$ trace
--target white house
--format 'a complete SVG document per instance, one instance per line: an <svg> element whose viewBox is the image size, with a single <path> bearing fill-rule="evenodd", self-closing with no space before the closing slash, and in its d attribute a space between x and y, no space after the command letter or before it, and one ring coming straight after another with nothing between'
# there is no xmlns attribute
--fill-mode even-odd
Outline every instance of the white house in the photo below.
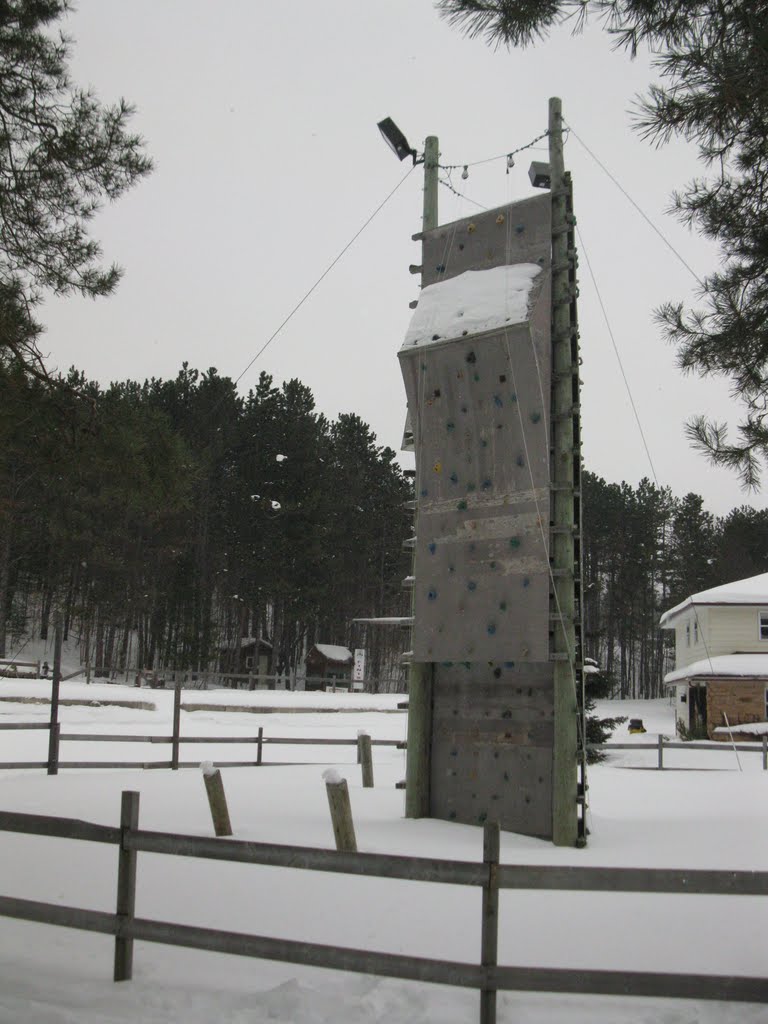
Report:
<svg viewBox="0 0 768 1024"><path fill-rule="evenodd" d="M694 594L678 605L664 613L660 621L661 628L675 631L676 668L665 676L665 683L675 687L678 726L694 734L719 739L728 737L718 731L720 727L744 727L733 731L749 735L751 724L768 722L768 572Z"/></svg>

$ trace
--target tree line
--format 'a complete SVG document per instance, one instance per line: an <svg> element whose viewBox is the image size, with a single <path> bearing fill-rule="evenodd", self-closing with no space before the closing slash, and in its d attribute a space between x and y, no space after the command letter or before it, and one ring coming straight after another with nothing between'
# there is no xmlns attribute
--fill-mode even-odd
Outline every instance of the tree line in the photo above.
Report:
<svg viewBox="0 0 768 1024"><path fill-rule="evenodd" d="M659 629L660 614L695 592L768 571L768 511L742 506L719 518L706 511L702 497L692 492L679 499L670 490L643 478L637 486L610 483L588 472L582 479L583 507L583 580L582 584L584 649L616 683L616 695L638 697L663 696L663 675L673 667L674 636Z"/></svg>
<svg viewBox="0 0 768 1024"><path fill-rule="evenodd" d="M230 379L184 366L174 380L127 381L102 389L72 370L65 385L52 387L10 363L0 369L0 625L0 657L9 643L35 631L46 638L54 608L62 614L66 636L80 640L82 661L109 667L203 669L245 636L265 637L272 645L270 673L291 673L300 663L306 646L316 642L359 645L363 634L353 633L352 618L409 614L409 599L401 584L410 567L402 542L412 533L411 485L389 448L378 446L371 430L356 414L343 414L331 422L316 410L311 390L295 379L277 387L266 373L244 398ZM404 634L387 627L370 631L365 643L370 674L388 676L397 673Z"/></svg>

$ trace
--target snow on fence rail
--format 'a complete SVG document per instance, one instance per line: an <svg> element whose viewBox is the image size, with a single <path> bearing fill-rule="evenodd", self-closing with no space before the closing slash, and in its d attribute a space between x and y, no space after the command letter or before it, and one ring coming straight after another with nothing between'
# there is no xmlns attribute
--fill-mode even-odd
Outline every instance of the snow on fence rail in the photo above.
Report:
<svg viewBox="0 0 768 1024"><path fill-rule="evenodd" d="M115 936L114 981L131 980L135 939L144 941L390 977L478 989L480 993L480 1024L496 1024L496 992L506 990L677 998L768 1003L768 978L644 972L522 967L497 964L499 890L504 889L556 890L768 896L768 872L553 866L503 865L499 864L499 829L496 823L485 823L483 863L361 853L343 853L322 849L199 837L139 829L139 793L122 793L120 828L73 819L0 811L0 830L118 845L117 910L115 914L0 895L0 915ZM482 890L480 964L433 959L246 934L135 917L137 866L139 852L395 879L475 886Z"/></svg>
<svg viewBox="0 0 768 1024"><path fill-rule="evenodd" d="M722 742L670 741L662 734L658 734L656 742L652 743L644 743L640 742L595 744L588 745L588 749L598 751L625 750L657 750L657 769L664 770L664 751L672 749L685 750L689 752L703 750L717 751L734 754L734 748L738 753L745 752L762 752L762 770L768 770L768 735L762 735L760 744L753 744L739 743L737 747Z"/></svg>

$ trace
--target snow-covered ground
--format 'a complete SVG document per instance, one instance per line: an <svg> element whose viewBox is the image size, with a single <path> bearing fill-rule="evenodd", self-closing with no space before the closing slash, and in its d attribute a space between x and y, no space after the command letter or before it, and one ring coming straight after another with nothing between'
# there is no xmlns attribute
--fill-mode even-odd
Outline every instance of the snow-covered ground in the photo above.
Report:
<svg viewBox="0 0 768 1024"><path fill-rule="evenodd" d="M292 1024L372 1022L457 1024L477 1019L478 994L471 991L346 974L137 942L133 982L112 984L112 941L102 936L0 918L0 1024L134 1024L282 1022ZM137 914L162 920L400 953L478 962L481 894L472 889L139 854ZM742 772L732 752L692 750L664 752L671 767L708 769L661 772L641 768L656 763L654 751L618 751L590 771L591 831L589 848L579 851L511 834L501 836L504 863L765 869L768 849L767 777L758 754L741 754ZM501 897L500 962L508 964L751 975L764 975L768 942L768 900L740 897L506 892ZM374 747L375 789L363 790L353 747L265 746L268 761L315 761L319 764L223 770L235 838L329 847L333 844L322 771L332 764L349 782L360 850L469 859L482 858L482 830L440 821L403 819L403 795L394 784L404 776L404 752ZM200 771L65 771L53 778L38 770L0 771L0 808L118 823L121 790L141 791L141 824L147 828L203 835L213 834ZM237 703L275 711L183 711L182 735L253 735L260 724L268 735L355 738L360 728L377 738L404 739L406 715L394 711L399 696L184 691L184 702ZM117 854L112 846L0 833L1 894L110 911L114 910ZM520 1024L705 1024L768 1021L768 1008L733 1004L504 993L499 996L499 1021ZM62 732L169 734L172 694L133 687L64 683L61 697L99 702L61 707ZM674 712L667 702L604 702L600 713L643 718L648 734L636 742L653 740L659 731L674 737ZM166 745L64 743L62 759L155 759L168 757ZM0 731L1 760L46 758L47 734ZM250 747L196 745L182 749L182 758L216 761L249 756ZM47 706L0 701L0 721L46 721ZM43 695L50 684L0 681L0 696ZM154 711L109 705L109 700L149 700ZM626 724L613 737L627 743Z"/></svg>

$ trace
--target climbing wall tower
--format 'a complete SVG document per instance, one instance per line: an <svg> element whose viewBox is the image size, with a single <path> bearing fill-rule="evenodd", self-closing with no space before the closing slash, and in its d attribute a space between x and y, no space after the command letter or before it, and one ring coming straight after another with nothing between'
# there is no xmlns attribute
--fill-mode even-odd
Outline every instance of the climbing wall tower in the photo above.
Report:
<svg viewBox="0 0 768 1024"><path fill-rule="evenodd" d="M578 646L578 356L575 349L575 256L568 225L569 181L553 182L550 191L423 233L422 293L400 354L416 457L416 527L413 643L408 748L407 813L475 824L494 819L504 828L564 843L578 842L584 830L579 808L584 789L577 776L579 657ZM569 349L567 371L562 368L562 351L552 344L553 330ZM569 419L566 456L560 427ZM555 551L565 535L571 546Z"/></svg>

